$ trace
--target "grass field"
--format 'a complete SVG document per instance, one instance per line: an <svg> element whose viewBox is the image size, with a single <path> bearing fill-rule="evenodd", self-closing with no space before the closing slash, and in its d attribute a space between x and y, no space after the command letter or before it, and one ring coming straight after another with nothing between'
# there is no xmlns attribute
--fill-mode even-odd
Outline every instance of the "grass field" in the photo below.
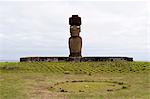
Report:
<svg viewBox="0 0 150 99"><path fill-rule="evenodd" d="M0 99L150 99L150 82L149 80L150 62L36 62L32 63L18 62L0 62Z"/></svg>

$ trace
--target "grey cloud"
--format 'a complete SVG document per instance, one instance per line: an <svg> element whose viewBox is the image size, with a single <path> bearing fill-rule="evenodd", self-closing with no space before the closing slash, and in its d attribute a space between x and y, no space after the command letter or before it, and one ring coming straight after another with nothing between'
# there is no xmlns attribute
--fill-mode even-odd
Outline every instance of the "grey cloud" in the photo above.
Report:
<svg viewBox="0 0 150 99"><path fill-rule="evenodd" d="M82 18L81 35L83 39L83 56L131 56L138 60L149 60L147 54L150 49L148 46L150 42L149 41L147 29L147 9L145 6L145 2L112 2L106 1L108 2L100 1L102 2L94 1L96 2L88 1L84 2L78 1L77 2L73 1L69 2L69 1L54 2L49 2L1 2L0 5L1 9L0 10L0 40L1 44L0 53L1 53L0 58L3 59L19 59L19 57L24 56L68 56L69 52L68 45L68 39L70 35L69 30L68 18L73 14L79 14Z"/></svg>

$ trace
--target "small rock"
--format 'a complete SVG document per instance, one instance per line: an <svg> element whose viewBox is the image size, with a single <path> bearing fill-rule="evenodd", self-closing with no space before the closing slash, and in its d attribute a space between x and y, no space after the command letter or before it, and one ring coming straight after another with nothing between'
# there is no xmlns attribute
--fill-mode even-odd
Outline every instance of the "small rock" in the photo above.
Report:
<svg viewBox="0 0 150 99"><path fill-rule="evenodd" d="M64 92L68 92L63 89L59 92Z"/></svg>
<svg viewBox="0 0 150 99"><path fill-rule="evenodd" d="M91 73L89 73L89 76L91 76Z"/></svg>
<svg viewBox="0 0 150 99"><path fill-rule="evenodd" d="M123 82L120 82L117 84L122 85L123 85Z"/></svg>
<svg viewBox="0 0 150 99"><path fill-rule="evenodd" d="M52 86L49 88L54 88Z"/></svg>
<svg viewBox="0 0 150 99"><path fill-rule="evenodd" d="M85 92L83 90L79 90L79 92Z"/></svg>
<svg viewBox="0 0 150 99"><path fill-rule="evenodd" d="M122 89L126 89L127 87L126 86L122 86Z"/></svg>
<svg viewBox="0 0 150 99"><path fill-rule="evenodd" d="M109 89L106 91L113 91L113 89Z"/></svg>

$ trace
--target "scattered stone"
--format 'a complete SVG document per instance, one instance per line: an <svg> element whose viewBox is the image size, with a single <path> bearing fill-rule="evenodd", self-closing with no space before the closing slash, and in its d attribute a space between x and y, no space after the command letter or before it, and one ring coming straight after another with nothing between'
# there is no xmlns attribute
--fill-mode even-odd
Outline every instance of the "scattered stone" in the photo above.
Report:
<svg viewBox="0 0 150 99"><path fill-rule="evenodd" d="M106 91L113 91L113 89L109 89Z"/></svg>
<svg viewBox="0 0 150 99"><path fill-rule="evenodd" d="M74 80L71 82L79 82L75 80Z"/></svg>
<svg viewBox="0 0 150 99"><path fill-rule="evenodd" d="M144 70L145 70L145 68L141 69Z"/></svg>
<svg viewBox="0 0 150 99"><path fill-rule="evenodd" d="M82 82L83 82L83 80L79 81Z"/></svg>
<svg viewBox="0 0 150 99"><path fill-rule="evenodd" d="M91 73L89 73L89 76L91 76Z"/></svg>
<svg viewBox="0 0 150 99"><path fill-rule="evenodd" d="M123 82L120 82L117 84L122 85L123 85Z"/></svg>
<svg viewBox="0 0 150 99"><path fill-rule="evenodd" d="M63 89L59 92L69 92L67 91L66 91Z"/></svg>
<svg viewBox="0 0 150 99"><path fill-rule="evenodd" d="M79 92L85 92L83 90L79 90Z"/></svg>
<svg viewBox="0 0 150 99"><path fill-rule="evenodd" d="M49 88L54 88L52 86Z"/></svg>
<svg viewBox="0 0 150 99"><path fill-rule="evenodd" d="M122 89L127 89L127 87L126 86L122 86Z"/></svg>

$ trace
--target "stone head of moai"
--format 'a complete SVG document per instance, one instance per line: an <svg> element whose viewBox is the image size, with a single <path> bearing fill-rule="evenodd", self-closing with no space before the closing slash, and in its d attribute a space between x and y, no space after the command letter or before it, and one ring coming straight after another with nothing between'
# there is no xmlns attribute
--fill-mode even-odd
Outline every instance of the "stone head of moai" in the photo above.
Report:
<svg viewBox="0 0 150 99"><path fill-rule="evenodd" d="M81 57L81 53L82 43L82 38L80 36L80 30L81 32L80 28L81 22L81 18L77 15L71 15L73 16L69 18L70 31L71 37L69 39L69 47L70 53L69 57Z"/></svg>
<svg viewBox="0 0 150 99"><path fill-rule="evenodd" d="M79 36L80 30L81 32L80 28L81 22L81 18L77 15L71 15L73 16L69 18L70 32L72 37L73 36Z"/></svg>

